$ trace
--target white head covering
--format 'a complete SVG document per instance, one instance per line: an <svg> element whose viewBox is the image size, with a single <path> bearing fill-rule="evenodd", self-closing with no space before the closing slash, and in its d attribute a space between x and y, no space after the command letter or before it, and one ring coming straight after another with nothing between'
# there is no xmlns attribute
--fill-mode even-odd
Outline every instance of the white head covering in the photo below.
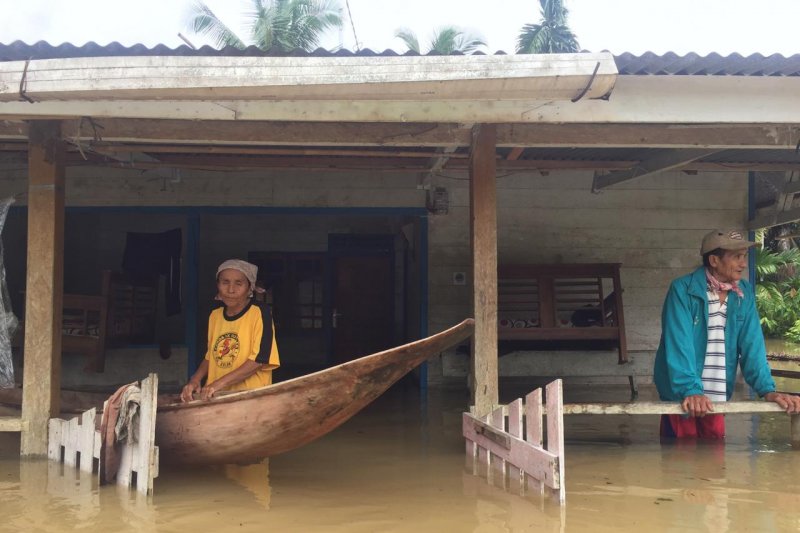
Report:
<svg viewBox="0 0 800 533"><path fill-rule="evenodd" d="M243 273L250 283L250 287L251 291L259 292L259 293L264 291L264 289L256 286L258 267L255 265L246 261L237 259L230 259L223 262L218 268L216 274L216 278L218 278L221 271L228 269L233 269Z"/></svg>

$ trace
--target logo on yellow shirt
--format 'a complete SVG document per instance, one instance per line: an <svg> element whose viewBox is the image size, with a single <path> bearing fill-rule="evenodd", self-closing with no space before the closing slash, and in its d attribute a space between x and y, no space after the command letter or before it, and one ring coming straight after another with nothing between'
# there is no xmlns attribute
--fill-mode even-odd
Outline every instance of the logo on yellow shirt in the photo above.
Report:
<svg viewBox="0 0 800 533"><path fill-rule="evenodd" d="M230 332L221 335L216 341L213 348L214 357L217 367L222 368L230 368L233 364L239 354L240 346L238 334Z"/></svg>

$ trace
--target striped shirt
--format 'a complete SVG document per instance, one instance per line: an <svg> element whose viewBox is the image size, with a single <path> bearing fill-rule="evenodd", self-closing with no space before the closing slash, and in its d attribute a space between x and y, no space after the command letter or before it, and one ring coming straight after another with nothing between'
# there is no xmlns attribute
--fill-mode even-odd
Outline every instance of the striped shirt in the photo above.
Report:
<svg viewBox="0 0 800 533"><path fill-rule="evenodd" d="M713 291L708 291L709 315L708 324L706 353L702 375L702 381L704 393L712 402L727 401L727 376L726 372L725 331L727 312L727 300L722 304L717 293Z"/></svg>

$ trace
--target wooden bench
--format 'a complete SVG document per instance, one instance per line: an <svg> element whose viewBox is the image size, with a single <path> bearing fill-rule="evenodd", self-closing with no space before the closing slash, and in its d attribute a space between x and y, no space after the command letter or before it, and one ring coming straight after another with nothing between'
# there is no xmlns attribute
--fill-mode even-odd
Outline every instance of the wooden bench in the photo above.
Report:
<svg viewBox="0 0 800 533"><path fill-rule="evenodd" d="M145 344L154 342L157 302L158 279L154 276L133 276L123 273L106 270L102 272L101 294L95 295L64 293L62 303L62 353L73 353L85 355L87 359L86 371L104 372L105 353L108 348L133 344ZM24 338L24 323L20 325L14 345L21 346Z"/></svg>
<svg viewBox="0 0 800 533"><path fill-rule="evenodd" d="M498 340L503 341L601 341L617 346L619 364L628 362L619 268L620 263L589 263L585 264L525 264L503 265L498 268Z"/></svg>

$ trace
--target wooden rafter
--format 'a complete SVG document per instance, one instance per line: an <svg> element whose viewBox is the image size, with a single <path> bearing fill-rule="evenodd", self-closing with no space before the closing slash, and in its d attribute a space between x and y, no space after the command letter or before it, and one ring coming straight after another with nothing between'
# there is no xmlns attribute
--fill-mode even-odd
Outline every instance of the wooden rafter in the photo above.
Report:
<svg viewBox="0 0 800 533"><path fill-rule="evenodd" d="M800 193L800 180L794 180L795 176L793 172L788 174L782 190L780 190L776 196L774 204L767 208L760 210L755 218L749 222L749 229L756 229L767 228L800 220L800 207L794 207L797 194Z"/></svg>
<svg viewBox="0 0 800 533"><path fill-rule="evenodd" d="M592 190L597 191L612 185L653 174L684 166L693 161L707 156L715 152L715 150L703 149L688 149L684 150L665 150L642 162L630 169L617 171L604 175L596 175L593 181Z"/></svg>
<svg viewBox="0 0 800 533"><path fill-rule="evenodd" d="M510 161L514 161L519 159L519 158L522 154L525 148L523 147L513 147L507 156L506 159Z"/></svg>
<svg viewBox="0 0 800 533"><path fill-rule="evenodd" d="M99 164L103 166L144 169L161 168L167 167L193 169L236 170L252 168L277 168L311 170L372 170L376 171L393 170L428 171L427 159L416 160L409 158L346 158L324 157L273 157L269 158L249 157L229 157L210 155L171 155L161 154L158 162L139 161L128 162L109 159ZM86 165L91 166L98 165L96 161L83 161L78 158L73 158L72 166Z"/></svg>
<svg viewBox="0 0 800 533"><path fill-rule="evenodd" d="M436 152L419 150L401 149L361 149L357 147L347 148L332 148L270 147L217 145L165 145L149 144L145 145L131 144L122 144L116 145L109 144L105 145L93 145L94 149L102 153L127 152L189 154L261 155L268 156L306 156L310 157L325 156L371 157L376 158L388 157L411 158L426 158L434 156ZM468 154L450 154L448 158L455 158L468 159Z"/></svg>

